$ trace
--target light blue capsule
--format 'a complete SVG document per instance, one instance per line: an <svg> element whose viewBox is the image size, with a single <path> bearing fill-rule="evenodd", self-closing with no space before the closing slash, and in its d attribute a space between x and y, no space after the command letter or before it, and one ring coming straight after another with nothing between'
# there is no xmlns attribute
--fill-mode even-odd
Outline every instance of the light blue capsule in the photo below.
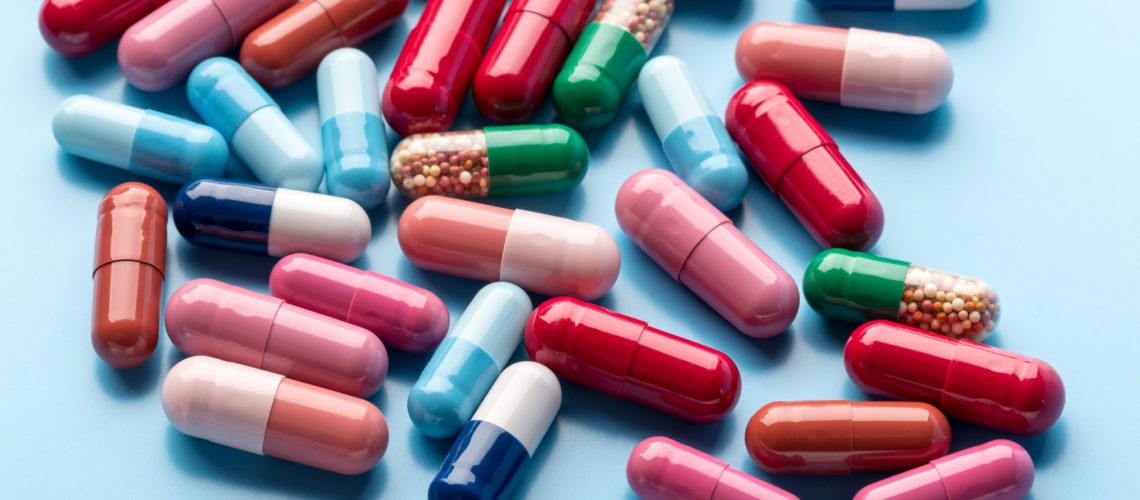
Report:
<svg viewBox="0 0 1140 500"><path fill-rule="evenodd" d="M686 64L680 59L670 56L660 56L652 59L641 70L638 81L638 90L649 117L661 141L666 156L676 174L721 211L729 211L739 205L747 188L748 178L747 170L719 115L713 112L710 104L694 80Z"/></svg>
<svg viewBox="0 0 1140 500"><path fill-rule="evenodd" d="M521 341L526 322L532 310L532 305L526 293L516 285L504 281L487 285L478 292L455 326L437 349L409 394L408 409L412 422L425 435L438 438L454 436L463 428L490 389Z"/></svg>
<svg viewBox="0 0 1140 500"><path fill-rule="evenodd" d="M378 77L374 63L364 52L353 48L342 48L332 52L323 59L317 73L317 81L325 171L326 186L330 194L351 199L366 209L371 209L383 203L390 186L386 132L380 113Z"/></svg>

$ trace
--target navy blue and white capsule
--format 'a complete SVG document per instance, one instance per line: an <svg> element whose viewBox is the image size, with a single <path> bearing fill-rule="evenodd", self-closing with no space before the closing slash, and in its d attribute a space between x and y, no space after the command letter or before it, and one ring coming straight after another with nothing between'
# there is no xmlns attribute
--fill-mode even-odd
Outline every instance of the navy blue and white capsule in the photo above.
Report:
<svg viewBox="0 0 1140 500"><path fill-rule="evenodd" d="M179 233L190 243L279 257L298 252L304 252L343 262L352 262L362 255L371 237L371 225L368 216L358 204L344 198L238 181L204 179L187 184L176 196L173 206L173 218Z"/></svg>
<svg viewBox="0 0 1140 500"><path fill-rule="evenodd" d="M428 496L431 500L454 499L501 499L509 496L525 472L525 468L551 425L561 405L561 389L557 378L548 368L535 362L525 361L508 366L501 374L471 420L463 428L444 460L442 468L429 486Z"/></svg>
<svg viewBox="0 0 1140 500"><path fill-rule="evenodd" d="M71 154L126 170L136 174L180 185L202 177L221 177L225 175L230 158L229 148L221 134L212 128L161 112L146 110L85 95L67 98L59 107L53 119L53 134L62 149Z"/></svg>
<svg viewBox="0 0 1140 500"><path fill-rule="evenodd" d="M954 10L966 8L978 2L977 0L808 0L819 9L832 10Z"/></svg>
<svg viewBox="0 0 1140 500"><path fill-rule="evenodd" d="M351 199L369 211L383 203L390 187L386 131L380 115L379 86L376 68L370 57L358 49L342 48L329 53L322 61L317 71L317 84L324 160L326 188L330 194Z"/></svg>
<svg viewBox="0 0 1140 500"><path fill-rule="evenodd" d="M259 181L267 185L312 192L317 190L323 176L322 159L284 114L280 108L238 63L229 58L213 57L198 64L191 73L187 85L187 94L191 105L207 124L217 129L229 143L235 155L247 165Z"/></svg>
<svg viewBox="0 0 1140 500"><path fill-rule="evenodd" d="M472 416L521 342L525 326L533 307L528 295L516 285L506 282L496 282L485 286L475 296L451 331L436 350L409 394L407 406L412 422L422 434L437 438L454 437Z"/></svg>

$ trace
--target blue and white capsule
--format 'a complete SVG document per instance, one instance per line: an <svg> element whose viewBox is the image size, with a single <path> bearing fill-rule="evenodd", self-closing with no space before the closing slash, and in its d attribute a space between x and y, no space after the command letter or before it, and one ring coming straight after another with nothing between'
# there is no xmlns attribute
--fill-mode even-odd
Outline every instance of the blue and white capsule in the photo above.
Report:
<svg viewBox="0 0 1140 500"><path fill-rule="evenodd" d="M532 311L533 307L528 295L516 285L506 282L496 282L483 287L476 295L450 333L436 350L409 394L407 406L412 421L422 434L437 438L455 436L472 416L521 342L526 322Z"/></svg>
<svg viewBox="0 0 1140 500"><path fill-rule="evenodd" d="M53 119L53 133L61 148L70 154L130 171L136 174L176 184L182 184L202 177L221 177L225 175L230 158L229 148L221 134L212 128L164 113L142 109L85 95L69 97L60 105Z"/></svg>
<svg viewBox="0 0 1140 500"><path fill-rule="evenodd" d="M191 244L222 248L279 257L294 253L303 252L347 263L355 260L362 255L371 237L371 225L368 216L358 204L344 198L238 181L203 179L185 185L175 198L172 217L179 232Z"/></svg>
<svg viewBox="0 0 1140 500"><path fill-rule="evenodd" d="M390 186L386 132L380 113L379 88L377 72L373 62L364 52L353 48L342 48L329 53L320 64L317 74L317 82L324 160L326 187L330 194L347 198L358 203L368 211L384 202Z"/></svg>
<svg viewBox="0 0 1140 500"><path fill-rule="evenodd" d="M809 0L816 8L828 10L949 10L963 9L977 3L977 0Z"/></svg>
<svg viewBox="0 0 1140 500"><path fill-rule="evenodd" d="M721 118L713 110L708 100L694 80L686 64L680 59L670 56L660 56L652 59L641 70L638 80L638 89L642 102L663 146L664 152L675 173L703 197L722 211L729 211L741 203L748 185L748 172Z"/></svg>
<svg viewBox="0 0 1140 500"><path fill-rule="evenodd" d="M323 176L323 163L321 157L306 140L262 87L236 62L229 58L215 57L202 62L191 72L187 85L187 94L191 105L207 124L217 129L230 144L235 155L244 162L261 182L267 185L311 192L316 191Z"/></svg>
<svg viewBox="0 0 1140 500"><path fill-rule="evenodd" d="M472 420L465 425L444 460L442 468L429 486L428 495L429 500L456 499L500 499L508 497L521 478L527 462L533 456L553 421L561 405L561 389L557 378L548 368L536 362L524 361L508 366L496 381L476 412Z"/></svg>

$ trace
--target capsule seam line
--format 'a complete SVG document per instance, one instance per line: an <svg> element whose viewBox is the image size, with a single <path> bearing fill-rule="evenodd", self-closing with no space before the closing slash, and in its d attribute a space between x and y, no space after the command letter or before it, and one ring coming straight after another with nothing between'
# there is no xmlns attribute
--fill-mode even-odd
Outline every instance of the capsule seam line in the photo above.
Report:
<svg viewBox="0 0 1140 500"><path fill-rule="evenodd" d="M219 14L225 21L227 26L227 30L231 36L230 49L225 52L230 52L239 42L240 37L234 32L233 24L231 20L226 16L224 11L217 5L217 0L211 0L211 5L217 10Z"/></svg>
<svg viewBox="0 0 1140 500"><path fill-rule="evenodd" d="M705 233L700 240L698 240L688 252L681 266L673 278L675 281L680 282L680 277L683 273L683 272L696 249L702 243L703 243L714 230L726 224L731 224L731 220L727 220L727 216L725 221L718 224Z"/></svg>
<svg viewBox="0 0 1140 500"><path fill-rule="evenodd" d="M276 396L284 382L287 378L282 375L278 382L277 386L275 389L272 401L264 426L264 430L262 436L262 448L259 454L263 456L265 455L265 443L266 437L269 431L269 421L272 417L273 411L276 401Z"/></svg>
<svg viewBox="0 0 1140 500"><path fill-rule="evenodd" d="M316 0L315 3L321 7L322 11L329 20L331 25L335 28L338 39L340 39L342 47L346 47L349 45L343 34L343 27L339 25L329 12L327 6L320 0Z"/></svg>
<svg viewBox="0 0 1140 500"><path fill-rule="evenodd" d="M276 319L286 304L284 300L278 299L280 301L276 310L275 311L270 323L270 329L266 336L262 346L260 346L260 350L258 368L263 369L265 354L269 341L273 334L276 324Z"/></svg>
<svg viewBox="0 0 1140 500"><path fill-rule="evenodd" d="M709 497L711 499L717 498L716 492L721 484L721 480L727 471L731 466L725 462L724 466L716 478L716 483Z"/></svg>
<svg viewBox="0 0 1140 500"><path fill-rule="evenodd" d="M99 270L108 265L118 262L136 262L153 268L159 272L165 280L165 272L157 266L149 262L138 259L113 259L105 262L94 269L91 274L93 279Z"/></svg>
<svg viewBox="0 0 1140 500"><path fill-rule="evenodd" d="M515 12L523 13L527 13L535 15L548 20L552 24L556 27L566 40L569 42L572 38L562 25L551 17L544 15L540 13L523 9L521 9Z"/></svg>
<svg viewBox="0 0 1140 500"><path fill-rule="evenodd" d="M640 349L640 341L649 327L648 323L643 322L642 327L635 342L635 347L631 355L629 362L625 368L622 376L621 385L620 396L623 400L625 397L625 388L628 377L637 355L637 353Z"/></svg>

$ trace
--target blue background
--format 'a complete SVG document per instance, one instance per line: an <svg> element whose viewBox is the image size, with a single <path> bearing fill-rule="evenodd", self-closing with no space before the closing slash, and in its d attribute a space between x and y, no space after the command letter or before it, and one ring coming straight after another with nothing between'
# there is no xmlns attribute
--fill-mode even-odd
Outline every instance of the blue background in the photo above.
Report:
<svg viewBox="0 0 1140 500"><path fill-rule="evenodd" d="M883 202L888 223L874 252L987 279L1000 292L1006 313L992 344L1049 361L1067 382L1068 403L1060 422L1044 434L1018 439L1038 464L1034 499L1135 497L1138 355L1135 297L1140 276L1135 202L1140 156L1137 152L1137 2L984 1L965 11L934 13L830 13L817 11L803 0L679 0L676 15L655 52L685 58L718 110L742 83L732 63L736 39L749 23L763 19L862 27L928 36L943 44L955 62L956 83L947 104L927 116L904 116L811 103L809 107ZM225 448L177 433L162 415L158 394L163 374L182 357L164 337L153 360L137 370L115 371L96 358L89 343L90 276L96 205L108 189L132 176L59 152L49 125L56 104L71 94L85 93L195 119L181 87L155 95L128 87L115 64L114 47L80 60L67 60L48 50L36 30L37 1L11 2L0 23L0 35L11 44L3 57L4 186L1 302L6 320L0 378L0 491L7 497L212 497L265 496L422 498L450 443L423 437L411 426L405 408L407 393L429 357L391 351L391 374L374 401L390 420L391 444L383 461L368 475L345 477ZM613 124L585 134L593 157L582 186L566 195L495 202L597 223L615 235L622 252L621 278L600 304L724 351L738 363L745 381L736 411L718 425L694 425L566 383L562 410L517 495L538 498L630 498L623 467L636 442L660 433L697 447L806 498L842 498L884 475L837 477L770 477L748 459L742 439L746 421L759 406L774 400L865 398L847 379L840 359L849 326L825 322L804 303L791 330L774 339L755 340L738 333L682 286L676 284L619 231L612 208L617 188L634 171L667 164L635 92ZM819 247L754 174L743 207L729 214L747 235L797 278ZM407 203L393 189L386 207L373 211L374 238L359 266L425 286L444 298L455 321L481 284L416 269L403 257L396 242L395 221ZM263 291L274 259L189 246L170 225L166 295L190 279L208 276ZM311 76L275 96L311 143L319 144L315 83ZM385 78L424 4L416 0L397 24L366 44ZM1008 435L954 422L954 451ZM469 102L456 129L483 125ZM164 184L158 187L170 201L177 187ZM553 119L549 103L539 120Z"/></svg>

